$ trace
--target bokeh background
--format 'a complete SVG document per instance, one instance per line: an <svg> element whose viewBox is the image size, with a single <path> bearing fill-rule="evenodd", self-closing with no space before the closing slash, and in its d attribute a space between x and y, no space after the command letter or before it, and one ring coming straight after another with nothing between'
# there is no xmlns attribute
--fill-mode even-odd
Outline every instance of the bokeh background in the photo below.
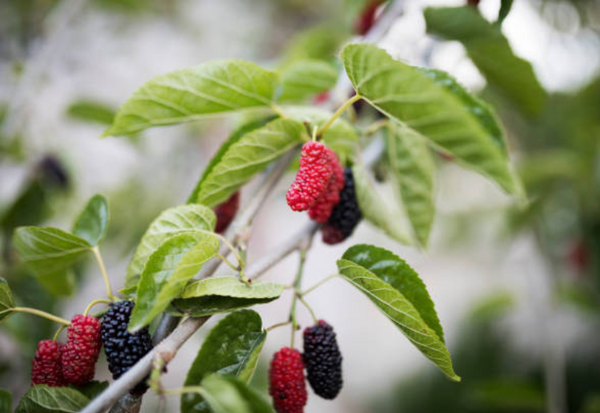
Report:
<svg viewBox="0 0 600 413"><path fill-rule="evenodd" d="M461 1L403 0L404 12L380 44L394 56L408 63L447 70L464 85L494 105L502 119L512 156L528 191L529 204L519 205L484 178L455 166L451 159L439 157L438 210L430 247L426 251L400 246L364 222L351 239L336 247L325 246L317 239L307 259L305 286L335 272L335 260L349 246L359 242L372 243L395 251L417 270L428 287L445 330L457 373L464 379L460 384L448 382L364 296L341 280L333 280L308 297L317 314L335 326L344 356L344 390L334 403L310 395L307 412L600 412L600 64L600 2L596 0L516 0L501 29L517 55L530 61L548 95L539 114L528 116L493 90L467 56L461 43L438 40L426 33L422 10L429 5L463 5ZM368 0L1 0L0 7L0 185L1 275L7 279L21 305L34 306L70 318L103 290L101 275L92 261L76 268L76 293L58 298L39 285L28 271L16 262L9 243L13 228L19 225L53 225L67 229L89 196L100 192L109 198L111 212L110 233L102 249L112 281L120 288L130 255L149 222L164 208L184 203L207 162L238 121L232 116L173 127L152 129L131 138L99 138L118 106L150 77L218 58L242 58L273 68L308 44L331 47L350 39ZM27 315L14 315L0 330L0 386L15 392L16 401L29 385L30 361L38 340L52 337L55 326ZM268 251L309 218L287 209L284 195L292 175L286 177L257 218L249 250L250 262ZM219 317L215 318L184 346L163 380L167 387L179 387L206 331ZM267 362L275 350L289 343L289 328L270 332L253 385L265 391ZM266 327L286 319L291 296L258 308ZM288 284L294 277L298 257L293 255L264 276ZM142 411L178 411L178 398L160 399L148 394ZM481 0L479 7L483 15L494 21L501 0ZM300 324L310 325L310 316L300 309ZM252 192L252 184L242 192L242 204ZM109 377L104 363L99 370L101 380Z"/></svg>

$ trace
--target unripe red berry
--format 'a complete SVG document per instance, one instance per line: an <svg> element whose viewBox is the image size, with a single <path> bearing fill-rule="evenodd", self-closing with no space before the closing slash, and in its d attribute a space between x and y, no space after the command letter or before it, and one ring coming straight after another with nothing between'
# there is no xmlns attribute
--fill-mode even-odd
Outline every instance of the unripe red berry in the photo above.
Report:
<svg viewBox="0 0 600 413"><path fill-rule="evenodd" d="M62 355L63 344L50 340L43 340L38 343L36 352L32 364L31 385L44 384L53 387L62 386L66 385L62 373L61 359Z"/></svg>
<svg viewBox="0 0 600 413"><path fill-rule="evenodd" d="M278 413L302 413L307 401L307 393L304 372L304 365L300 351L286 347L279 350L274 356L271 362L269 375L270 381L269 393L272 396L275 409Z"/></svg>
<svg viewBox="0 0 600 413"><path fill-rule="evenodd" d="M100 323L95 317L79 315L76 315L72 320L67 332L68 338L63 350L62 359L62 370L64 379L67 383L79 386L86 384L93 379L95 371L95 365L98 359L102 343L100 339Z"/></svg>
<svg viewBox="0 0 600 413"><path fill-rule="evenodd" d="M344 171L335 152L328 148L327 148L326 153L331 164L333 173L326 190L316 201L310 208L308 212L311 219L316 221L319 223L325 223L329 218L333 209L340 199L340 192L344 187Z"/></svg>
<svg viewBox="0 0 600 413"><path fill-rule="evenodd" d="M215 207L214 211L217 218L217 221L215 229L215 233L221 233L225 232L233 220L237 213L239 208L240 194L238 190L227 200L221 204Z"/></svg>
<svg viewBox="0 0 600 413"><path fill-rule="evenodd" d="M321 143L312 141L304 144L302 148L302 152L300 160L300 167L295 179L288 191L286 196L287 202L291 209L295 211L303 211L308 210L323 193L327 188L333 172L329 157L327 155L327 147Z"/></svg>

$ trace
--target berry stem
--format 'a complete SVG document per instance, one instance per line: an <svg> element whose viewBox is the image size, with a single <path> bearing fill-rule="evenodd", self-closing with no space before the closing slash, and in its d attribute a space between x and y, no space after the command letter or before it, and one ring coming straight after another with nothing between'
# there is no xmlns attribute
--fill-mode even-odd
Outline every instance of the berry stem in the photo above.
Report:
<svg viewBox="0 0 600 413"><path fill-rule="evenodd" d="M291 321L284 321L286 322L281 322L273 325L267 328L266 331L269 332L279 327L285 326L290 324L293 322Z"/></svg>
<svg viewBox="0 0 600 413"><path fill-rule="evenodd" d="M173 389L167 389L161 390L160 394L167 396L174 395L181 395L187 393L196 393L202 395L206 394L205 393L205 389L200 386L186 386L181 388Z"/></svg>
<svg viewBox="0 0 600 413"><path fill-rule="evenodd" d="M239 268L237 267L228 260L227 258L220 254L217 254L217 257L223 261L224 263L235 271L238 272L239 270Z"/></svg>
<svg viewBox="0 0 600 413"><path fill-rule="evenodd" d="M36 309L27 307L15 307L9 310L16 312L26 313L36 315L50 320L68 327L70 323L69 321L54 315L41 310Z"/></svg>
<svg viewBox="0 0 600 413"><path fill-rule="evenodd" d="M112 301L116 301L115 297L112 293L112 291L109 278L98 246L91 248L97 261L101 272L103 277L107 292L107 297Z"/></svg>
<svg viewBox="0 0 600 413"><path fill-rule="evenodd" d="M381 119L379 120L374 122L368 127L364 130L363 135L368 136L372 135L380 129L389 125L389 120L387 119Z"/></svg>
<svg viewBox="0 0 600 413"><path fill-rule="evenodd" d="M104 299L99 299L92 301L86 308L83 314L85 316L87 316L92 307L97 304L102 303L110 304L112 301Z"/></svg>
<svg viewBox="0 0 600 413"><path fill-rule="evenodd" d="M54 335L52 340L55 341L57 341L58 337L63 330L68 327L65 325L61 325L58 329Z"/></svg>
<svg viewBox="0 0 600 413"><path fill-rule="evenodd" d="M327 122L318 132L318 136L322 136L329 128L337 118L341 116L343 112L355 102L361 99L361 95L356 94L348 99L332 116Z"/></svg>
<svg viewBox="0 0 600 413"><path fill-rule="evenodd" d="M241 272L239 273L243 273L243 268L244 270L245 265L244 261L238 252L233 246L225 237L220 234L214 233L214 234L227 247L234 255L235 256L238 263L239 268L234 268L235 270Z"/></svg>
<svg viewBox="0 0 600 413"><path fill-rule="evenodd" d="M313 319L313 321L315 325L318 324L318 320L312 308L306 301L299 292L295 295L297 296L299 301L305 306L310 313Z"/></svg>
<svg viewBox="0 0 600 413"><path fill-rule="evenodd" d="M330 280L340 276L341 275L336 273L329 276L318 282L304 291L299 294L303 297L315 290Z"/></svg>
<svg viewBox="0 0 600 413"><path fill-rule="evenodd" d="M295 294L293 298L291 307L289 320L290 320L292 325L291 338L291 348L294 349L294 344L295 332L298 328L298 325L296 315L296 309L298 298L298 294ZM306 261L307 249L300 249L299 253L300 256L298 270L294 283L294 289L298 292L301 286L301 284L303 273L305 261Z"/></svg>

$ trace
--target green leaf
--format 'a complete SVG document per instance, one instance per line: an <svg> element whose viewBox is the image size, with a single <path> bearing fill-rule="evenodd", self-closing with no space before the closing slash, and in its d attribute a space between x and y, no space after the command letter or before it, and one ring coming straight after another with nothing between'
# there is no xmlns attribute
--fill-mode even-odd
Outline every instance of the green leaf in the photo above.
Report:
<svg viewBox="0 0 600 413"><path fill-rule="evenodd" d="M338 117L323 135L322 142L336 152L343 166L354 161L358 148L358 136L354 127L344 119ZM286 107L285 111L287 116L303 123L308 121L312 127L316 126L320 128L332 117L333 113L325 110L307 106L294 106L292 107Z"/></svg>
<svg viewBox="0 0 600 413"><path fill-rule="evenodd" d="M254 281L251 285L247 285L235 277L213 277L204 279L192 281L185 289L180 298L174 301L174 306L179 310L192 316L197 317L232 311L238 309L269 302L278 298L284 290L282 285L268 282Z"/></svg>
<svg viewBox="0 0 600 413"><path fill-rule="evenodd" d="M107 201L102 195L97 194L90 199L76 221L73 228L73 234L87 241L91 246L95 246L99 245L105 235L109 219L109 213Z"/></svg>
<svg viewBox="0 0 600 413"><path fill-rule="evenodd" d="M319 93L327 91L334 87L337 81L338 74L332 65L320 60L299 60L286 67L281 76L281 93L278 100L282 102L293 101L303 101L310 97Z"/></svg>
<svg viewBox="0 0 600 413"><path fill-rule="evenodd" d="M202 394L208 403L213 413L275 413L270 404L260 396L257 392L246 385L243 381L230 377L225 377L217 375L212 375L203 380L202 385Z"/></svg>
<svg viewBox="0 0 600 413"><path fill-rule="evenodd" d="M241 109L270 106L278 81L278 75L262 68L253 63L240 60L219 60L156 77L145 84L120 108L112 125L103 135L128 135L155 126L176 124L199 119L207 115L237 111Z"/></svg>
<svg viewBox="0 0 600 413"><path fill-rule="evenodd" d="M303 142L303 138L306 134L304 127L301 123L290 119L277 119L260 128L246 134L228 148L226 152L206 177L200 186L195 202L211 207L218 205L226 200L244 184L250 180L254 175L262 170L271 162Z"/></svg>
<svg viewBox="0 0 600 413"><path fill-rule="evenodd" d="M168 238L178 233L186 231L213 231L216 223L216 218L212 210L202 205L183 205L165 210L162 214L151 223L148 229L142 238L133 256L126 273L125 285L126 289L137 285L146 262L151 254Z"/></svg>
<svg viewBox="0 0 600 413"><path fill-rule="evenodd" d="M498 17L496 23L497 26L501 25L510 12L511 9L513 4L513 0L501 0L501 5L499 10Z"/></svg>
<svg viewBox="0 0 600 413"><path fill-rule="evenodd" d="M87 100L81 100L73 103L68 107L67 114L72 118L88 122L100 123L101 124L110 125L113 121L116 112L110 107L98 102Z"/></svg>
<svg viewBox="0 0 600 413"><path fill-rule="evenodd" d="M450 40L460 41L465 47L470 58L492 87L514 103L526 114L530 116L538 115L544 107L546 99L546 92L539 82L530 63L514 54L507 40L502 34L499 29L489 22L473 7L446 7L442 8L427 8L424 13L428 32ZM506 6L502 8L506 11Z"/></svg>
<svg viewBox="0 0 600 413"><path fill-rule="evenodd" d="M220 147L216 153L211 159L209 163L204 170L201 177L188 199L186 203L195 203L198 196L199 191L207 176L209 176L215 166L219 164L225 154L231 146L237 142L246 134L264 126L270 121L273 120L273 116L268 118L263 118L245 123L234 131L230 136Z"/></svg>
<svg viewBox="0 0 600 413"><path fill-rule="evenodd" d="M400 122L415 130L428 139L436 146L452 154L466 166L487 176L494 180L508 193L518 192L518 187L509 168L508 159L489 132L460 97L417 69L395 60L386 52L372 45L347 45L342 52L342 56L346 70L355 89L360 96L387 116Z"/></svg>
<svg viewBox="0 0 600 413"><path fill-rule="evenodd" d="M435 165L426 142L419 134L409 128L392 123L390 127L390 131L387 135L387 151L391 172L398 183L403 203L414 233L420 244L424 246L427 244L435 213L435 204L434 183Z"/></svg>
<svg viewBox="0 0 600 413"><path fill-rule="evenodd" d="M362 163L357 163L352 167L355 183L356 196L360 208L364 218L372 224L384 231L387 235L401 243L406 244L411 244L412 242L403 221L401 212L392 210L391 207L385 200L379 192L370 176L369 176Z"/></svg>
<svg viewBox="0 0 600 413"><path fill-rule="evenodd" d="M77 386L75 389L81 393L86 397L91 400L93 399L105 390L109 385L109 381L100 381L94 380L83 386Z"/></svg>
<svg viewBox="0 0 600 413"><path fill-rule="evenodd" d="M242 310L230 314L218 323L208 334L187 375L184 386L195 386L200 384L204 378L212 374L225 375L237 377L245 383L249 382L255 370L260 352L265 342L267 334L262 328L262 322L260 316L252 310ZM181 412L209 412L208 407L201 396L197 394L184 394L181 399Z"/></svg>
<svg viewBox="0 0 600 413"><path fill-rule="evenodd" d="M11 291L6 280L2 277L0 277L0 323L11 314L11 309L15 307L13 296Z"/></svg>
<svg viewBox="0 0 600 413"><path fill-rule="evenodd" d="M26 393L20 401L14 413L75 413L80 411L90 400L79 392L71 388L65 387L50 387L46 385L35 385Z"/></svg>
<svg viewBox="0 0 600 413"><path fill-rule="evenodd" d="M138 285L136 305L133 310L129 325L129 331L134 332L149 324L153 319L167 308L172 300L181 294L189 280L193 278L207 261L218 254L219 244L218 238L210 233L196 232L183 232L166 239L149 257L144 268Z"/></svg>
<svg viewBox="0 0 600 413"><path fill-rule="evenodd" d="M336 56L342 43L351 35L348 31L338 29L338 25L325 24L317 27L312 26L309 29L299 33L291 40L287 48L282 66L284 67L296 61L309 59L314 60L321 60L332 63L336 61Z"/></svg>
<svg viewBox="0 0 600 413"><path fill-rule="evenodd" d="M402 331L407 338L451 380L460 381L459 377L454 372L450 355L443 341L443 333L433 305L425 287L414 271L402 260L390 252L376 247L365 245L357 245L349 249L337 263L338 269L344 278L361 291Z"/></svg>
<svg viewBox="0 0 600 413"><path fill-rule="evenodd" d="M86 240L56 228L46 227L29 227L20 227L16 229L13 238L13 243L21 258L34 272L39 278L42 285L55 295L68 294L73 290L74 281L69 270L71 266L93 248Z"/></svg>
<svg viewBox="0 0 600 413"><path fill-rule="evenodd" d="M12 409L12 394L8 390L2 389L0 387L0 413L11 413Z"/></svg>

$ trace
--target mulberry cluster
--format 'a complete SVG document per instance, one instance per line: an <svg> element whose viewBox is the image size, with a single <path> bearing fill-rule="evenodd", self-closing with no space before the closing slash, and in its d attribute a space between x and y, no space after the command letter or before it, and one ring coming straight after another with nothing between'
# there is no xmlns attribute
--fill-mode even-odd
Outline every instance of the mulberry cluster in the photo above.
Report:
<svg viewBox="0 0 600 413"><path fill-rule="evenodd" d="M225 232L233 220L237 213L239 208L240 198L240 194L238 190L227 200L221 204L215 207L214 210L217 220L215 231L217 233L221 233Z"/></svg>
<svg viewBox="0 0 600 413"><path fill-rule="evenodd" d="M127 371L149 352L153 347L150 335L147 327L133 334L127 331L130 318L134 303L130 301L121 301L111 305L104 317L101 328L101 338L105 348L105 352L110 372L111 372L114 379L117 379ZM146 380L143 380L131 390L131 394L143 394L147 389Z"/></svg>
<svg viewBox="0 0 600 413"><path fill-rule="evenodd" d="M323 242L330 244L336 244L343 241L351 235L355 228L362 218L362 214L357 201L355 189L355 183L351 168L344 169L344 186L339 197L339 202L335 205L327 222L321 229Z"/></svg>
<svg viewBox="0 0 600 413"><path fill-rule="evenodd" d="M86 384L93 379L95 371L95 365L98 359L102 344L100 340L100 323L95 317L89 316L84 316L80 314L75 316L72 320L67 332L67 342L62 351L62 374L66 383L78 386Z"/></svg>
<svg viewBox="0 0 600 413"><path fill-rule="evenodd" d="M324 224L329 218L333 209L340 199L340 192L344 187L344 171L335 153L331 149L327 148L326 153L329 159L329 162L332 167L332 175L325 191L315 202L309 209L308 213L311 219Z"/></svg>
<svg viewBox="0 0 600 413"><path fill-rule="evenodd" d="M38 343L36 352L32 364L31 380L32 385L40 384L44 384L52 387L63 386L66 384L63 377L61 362L63 344L50 340L44 340Z"/></svg>
<svg viewBox="0 0 600 413"><path fill-rule="evenodd" d="M286 195L287 202L291 209L295 211L307 211L323 193L327 188L333 172L333 169L327 152L328 148L321 143L312 141L304 144L302 150L300 161L300 167L294 181L290 187Z"/></svg>
<svg viewBox="0 0 600 413"><path fill-rule="evenodd" d="M273 399L275 410L279 413L302 413L307 400L307 393L304 374L304 365L302 355L297 350L286 347L275 353L270 365L270 383L269 392Z"/></svg>
<svg viewBox="0 0 600 413"><path fill-rule="evenodd" d="M342 358L337 342L335 333L332 327L321 319L316 325L306 329L303 336L304 342L304 360L307 372L307 378L311 386L315 393L325 399L333 399L337 396L343 385L341 364Z"/></svg>

